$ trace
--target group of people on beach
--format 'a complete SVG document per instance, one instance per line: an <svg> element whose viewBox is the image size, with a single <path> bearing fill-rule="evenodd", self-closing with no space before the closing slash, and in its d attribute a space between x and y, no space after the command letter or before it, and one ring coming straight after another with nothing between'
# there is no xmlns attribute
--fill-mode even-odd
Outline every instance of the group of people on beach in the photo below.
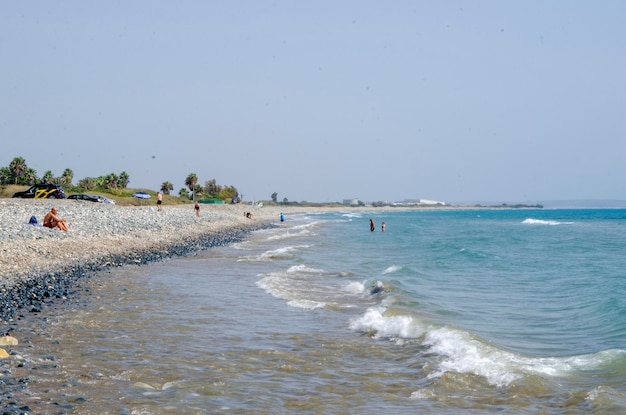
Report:
<svg viewBox="0 0 626 415"><path fill-rule="evenodd" d="M374 220L370 218L370 231L373 232L374 232L376 228ZM381 225L381 231L384 232L385 232L386 229L386 225L384 221L383 221Z"/></svg>

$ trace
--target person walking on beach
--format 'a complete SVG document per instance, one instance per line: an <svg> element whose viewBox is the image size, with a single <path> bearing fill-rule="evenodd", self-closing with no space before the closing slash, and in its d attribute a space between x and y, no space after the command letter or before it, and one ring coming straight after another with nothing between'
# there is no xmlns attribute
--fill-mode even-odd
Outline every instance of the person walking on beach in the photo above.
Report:
<svg viewBox="0 0 626 415"><path fill-rule="evenodd" d="M372 218L371 220L370 218L370 228L371 232L374 232L375 230L375 223Z"/></svg>
<svg viewBox="0 0 626 415"><path fill-rule="evenodd" d="M200 206L197 200L194 205L195 212L197 217L199 217L200 211Z"/></svg>
<svg viewBox="0 0 626 415"><path fill-rule="evenodd" d="M52 208L50 212L45 215L43 223L43 226L54 229L59 229L63 231L68 231L67 223L66 223L65 219L60 218L57 216L57 212L56 208Z"/></svg>
<svg viewBox="0 0 626 415"><path fill-rule="evenodd" d="M162 210L162 194L161 192L157 192L157 210L160 211Z"/></svg>

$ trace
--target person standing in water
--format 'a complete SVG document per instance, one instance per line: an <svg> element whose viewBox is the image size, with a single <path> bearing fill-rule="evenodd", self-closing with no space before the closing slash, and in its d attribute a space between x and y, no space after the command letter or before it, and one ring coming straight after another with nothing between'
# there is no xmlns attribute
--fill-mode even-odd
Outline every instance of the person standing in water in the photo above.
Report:
<svg viewBox="0 0 626 415"><path fill-rule="evenodd" d="M283 213L281 211L280 216L280 221L281 223L284 222L285 218Z"/></svg>
<svg viewBox="0 0 626 415"><path fill-rule="evenodd" d="M374 232L375 230L375 223L372 218L371 220L370 218L370 228L371 232Z"/></svg>
<svg viewBox="0 0 626 415"><path fill-rule="evenodd" d="M386 226L385 222L383 220L381 227L381 231L384 232L385 232Z"/></svg>

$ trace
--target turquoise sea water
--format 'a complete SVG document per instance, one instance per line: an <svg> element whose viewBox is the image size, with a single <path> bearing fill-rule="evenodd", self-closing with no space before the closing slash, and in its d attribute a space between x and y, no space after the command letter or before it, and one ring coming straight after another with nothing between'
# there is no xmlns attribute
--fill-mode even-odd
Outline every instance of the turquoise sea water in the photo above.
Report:
<svg viewBox="0 0 626 415"><path fill-rule="evenodd" d="M20 334L31 347L25 352L31 368L41 364L37 380L17 396L40 414L53 403L66 405L66 413L311 413L342 414L378 413L523 414L618 414L626 412L626 255L626 210L449 210L358 213L353 211L289 216L284 224L255 233L235 246L212 249L187 258L110 271L88 281L91 289L83 301L50 311L24 324ZM369 230L370 217L377 223L375 233ZM52 356L57 365L43 365Z"/></svg>

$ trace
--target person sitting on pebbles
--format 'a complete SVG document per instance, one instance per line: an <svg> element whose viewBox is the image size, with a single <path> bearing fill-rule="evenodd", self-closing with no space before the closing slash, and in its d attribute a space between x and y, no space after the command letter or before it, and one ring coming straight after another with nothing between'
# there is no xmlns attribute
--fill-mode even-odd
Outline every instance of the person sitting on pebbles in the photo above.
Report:
<svg viewBox="0 0 626 415"><path fill-rule="evenodd" d="M52 208L50 212L45 215L43 223L43 226L54 229L59 229L63 231L68 231L66 220L58 217L56 208Z"/></svg>

